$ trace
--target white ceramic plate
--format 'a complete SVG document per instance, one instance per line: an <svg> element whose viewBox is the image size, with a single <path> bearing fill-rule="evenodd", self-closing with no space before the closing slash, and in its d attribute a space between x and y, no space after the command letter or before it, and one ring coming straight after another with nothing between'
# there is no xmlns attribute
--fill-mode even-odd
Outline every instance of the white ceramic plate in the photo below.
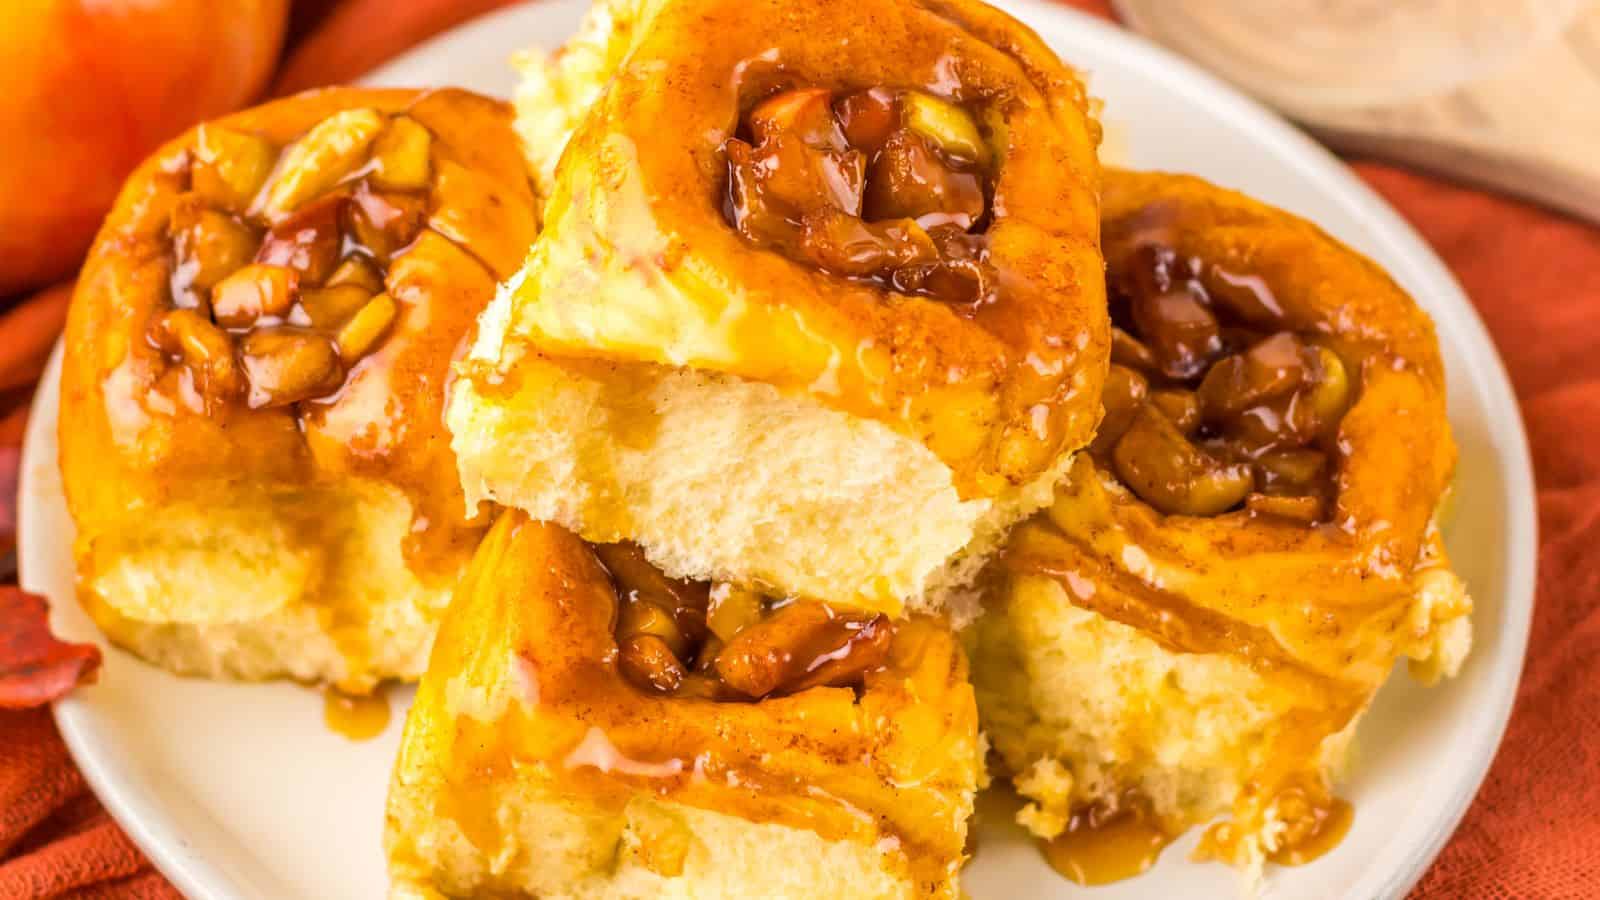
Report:
<svg viewBox="0 0 1600 900"><path fill-rule="evenodd" d="M1400 676L1384 690L1359 736L1358 765L1344 791L1358 811L1344 843L1309 867L1273 871L1267 890L1276 897L1364 899L1398 897L1416 880L1455 826L1479 784L1500 739L1520 672L1532 604L1535 550L1534 491L1519 413L1500 362L1467 300L1440 262L1400 219L1336 160L1277 118L1190 65L1114 27L1039 0L1003 3L1091 76L1093 92L1105 100L1112 146L1132 165L1194 172L1305 215L1385 265L1435 318L1448 369L1451 417L1461 449L1457 511L1447 533L1450 549L1476 600L1477 647L1460 679L1426 692ZM131 836L187 895L208 900L380 897L386 886L380 840L385 785L399 733L399 716L381 738L358 744L328 732L318 693L289 685L235 685L179 680L108 647L100 682L57 704L57 722L87 778ZM549 0L492 15L432 40L372 76L375 83L417 86L454 84L505 96L515 81L504 60L519 46L555 44L576 27L588 0ZM22 483L20 555L24 585L52 598L57 631L78 640L101 640L72 598L71 538L56 467L57 364L52 364L30 423ZM973 898L1091 896L1054 875L1013 827L987 822L965 882ZM1096 898L1237 897L1234 876L1221 866L1187 863L1192 834L1142 877L1091 891ZM398 691L397 713L411 694Z"/></svg>

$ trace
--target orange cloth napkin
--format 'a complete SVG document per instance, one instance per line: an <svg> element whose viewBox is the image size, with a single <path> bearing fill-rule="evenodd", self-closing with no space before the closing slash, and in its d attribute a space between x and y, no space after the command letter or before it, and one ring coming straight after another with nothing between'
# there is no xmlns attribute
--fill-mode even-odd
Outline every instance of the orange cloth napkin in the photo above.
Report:
<svg viewBox="0 0 1600 900"><path fill-rule="evenodd" d="M1600 268L1600 230L1521 203L1365 161L1355 169L1420 230L1457 275L1487 323L1508 366L1526 418L1534 453L1541 524L1539 595L1526 673L1501 754L1461 827L1413 894L1413 899L1581 897L1600 894L1600 683L1600 466ZM44 711L0 712L0 898L165 898L177 895L144 861L89 794ZM506 0L299 0L295 15L301 39L288 55L277 84L289 90L349 79L422 39ZM29 307L24 328L0 317L0 495L11 494L23 409L4 392L15 370L37 376L37 337L61 302L59 294ZM0 503L0 578L5 576L14 509L5 495ZM1068 0L1073 5L1109 16L1105 0Z"/></svg>

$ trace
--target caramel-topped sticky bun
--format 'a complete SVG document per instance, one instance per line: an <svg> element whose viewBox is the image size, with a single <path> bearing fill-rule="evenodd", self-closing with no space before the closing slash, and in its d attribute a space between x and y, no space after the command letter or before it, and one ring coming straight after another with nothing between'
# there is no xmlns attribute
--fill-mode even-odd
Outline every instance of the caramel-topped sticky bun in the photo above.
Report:
<svg viewBox="0 0 1600 900"><path fill-rule="evenodd" d="M1301 861L1335 842L1348 812L1333 794L1333 779L1357 720L1399 657L1426 681L1457 670L1470 645L1470 600L1445 556L1436 520L1456 452L1445 413L1443 371L1430 322L1408 295L1374 265L1303 220L1195 178L1108 171L1102 233L1114 331L1104 417L1089 454L1078 459L1050 510L1016 529L995 568L985 615L976 626L973 673L989 735L1020 793L1031 801L1021 818L1036 834L1057 841L1052 856L1088 873L1107 833L1155 851L1181 829L1228 815L1209 829L1200 852L1255 870L1266 860Z"/></svg>
<svg viewBox="0 0 1600 900"><path fill-rule="evenodd" d="M117 640L180 672L248 677L286 674L364 691L381 677L418 675L439 609L485 524L467 510L442 422L443 390L452 355L499 280L514 271L538 227L534 201L505 105L464 92L333 89L293 97L199 126L163 148L131 176L86 265L69 320L63 383L62 462L67 495L78 529L77 558L85 602Z"/></svg>
<svg viewBox="0 0 1600 900"><path fill-rule="evenodd" d="M755 592L667 580L628 545L590 546L562 529L512 511L496 521L456 595L411 712L389 800L387 842L392 876L400 896L553 895L581 891L587 896L955 897L979 765L975 709L963 654L946 625L921 615L891 624L882 616L841 613L818 601L765 604ZM782 879L772 877L773 858L790 861Z"/></svg>
<svg viewBox="0 0 1600 900"><path fill-rule="evenodd" d="M774 591L884 612L936 609L961 596L1008 526L1043 505L1093 431L1110 344L1097 216L1097 130L1080 80L1026 27L981 2L714 0L692 4L603 2L563 51L526 70L518 117L538 178L551 189L544 232L503 301L490 311L452 393L450 419L468 492L564 525L595 542L633 541L674 576L769 585Z"/></svg>

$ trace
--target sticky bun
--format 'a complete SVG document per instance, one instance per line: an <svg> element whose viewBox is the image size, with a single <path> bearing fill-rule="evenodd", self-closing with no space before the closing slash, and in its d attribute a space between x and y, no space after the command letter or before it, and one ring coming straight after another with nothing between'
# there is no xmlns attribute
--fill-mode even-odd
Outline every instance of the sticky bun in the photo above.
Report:
<svg viewBox="0 0 1600 900"><path fill-rule="evenodd" d="M386 840L395 897L481 896L664 897L955 897L979 767L977 717L964 656L947 627L923 615L892 621L882 613L849 612L818 601L775 602L748 588L668 579L631 544L589 545L563 529L509 511L493 525L450 608L409 717L389 797Z"/></svg>
<svg viewBox="0 0 1600 900"><path fill-rule="evenodd" d="M727 579L894 613L909 601L928 609L970 578L1010 524L1043 505L1094 427L1109 344L1098 243L1097 134L1080 82L1027 27L978 2L723 0L691 4L618 2L599 5L584 32L553 59L529 64L518 125L550 197L545 231L524 268L487 312L451 397L449 420L469 497L489 497L602 542L632 539L674 576Z"/></svg>
<svg viewBox="0 0 1600 900"><path fill-rule="evenodd" d="M442 420L444 387L453 353L500 280L513 273L537 231L537 211L507 106L466 92L333 89L296 96L200 125L165 146L133 173L101 232L73 297L66 338L60 436L62 476L77 531L75 550L81 599L114 641L184 674L249 678L288 676L365 692L382 678L419 676L438 617L485 524L467 510Z"/></svg>
<svg viewBox="0 0 1600 900"><path fill-rule="evenodd" d="M1470 646L1469 599L1445 557L1436 520L1455 462L1441 362L1430 320L1379 268L1303 220L1191 177L1108 170L1102 204L1114 346L1100 430L1048 510L1016 529L991 573L985 614L973 631L975 682L987 734L1027 805L1020 817L1065 862L1089 852L1097 828L1144 829L1155 848L1185 827L1210 822L1199 851L1257 872L1264 860L1294 861L1331 842L1347 810L1333 794L1333 780L1356 722L1399 657L1426 681L1455 672Z"/></svg>

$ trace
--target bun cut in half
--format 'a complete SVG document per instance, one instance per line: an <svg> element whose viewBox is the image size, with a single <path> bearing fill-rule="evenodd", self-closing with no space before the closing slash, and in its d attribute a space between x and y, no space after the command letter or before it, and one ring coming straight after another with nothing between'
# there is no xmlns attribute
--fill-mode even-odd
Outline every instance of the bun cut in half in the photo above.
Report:
<svg viewBox="0 0 1600 900"><path fill-rule="evenodd" d="M717 0L701 3L613 3L597 7L584 31L551 62L529 64L519 126L549 197L545 235L487 312L453 390L448 418L469 498L491 498L599 541L632 540L673 576L726 579L877 610L938 606L969 580L1009 524L1042 505L1094 428L1109 344L1098 237L1096 131L1080 81L1023 25L979 2Z"/></svg>

